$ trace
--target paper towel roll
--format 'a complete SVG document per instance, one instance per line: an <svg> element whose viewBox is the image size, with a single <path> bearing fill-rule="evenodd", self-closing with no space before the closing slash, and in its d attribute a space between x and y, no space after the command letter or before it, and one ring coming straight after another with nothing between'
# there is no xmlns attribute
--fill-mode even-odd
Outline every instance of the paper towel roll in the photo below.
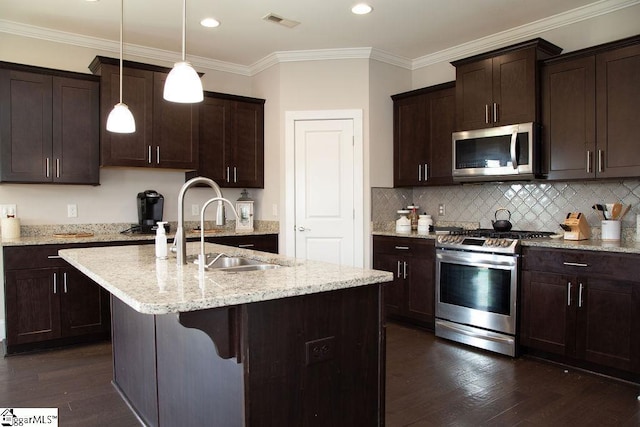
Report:
<svg viewBox="0 0 640 427"><path fill-rule="evenodd" d="M16 218L2 218L1 225L1 233L3 239L14 239L20 237L20 220Z"/></svg>

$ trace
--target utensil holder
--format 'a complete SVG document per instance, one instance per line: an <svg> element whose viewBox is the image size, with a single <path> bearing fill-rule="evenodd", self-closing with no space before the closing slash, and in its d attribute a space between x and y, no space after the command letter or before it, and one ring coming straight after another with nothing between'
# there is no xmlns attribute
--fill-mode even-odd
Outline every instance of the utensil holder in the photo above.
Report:
<svg viewBox="0 0 640 427"><path fill-rule="evenodd" d="M618 220L603 220L601 224L601 230L602 240L620 240L621 232L621 222Z"/></svg>

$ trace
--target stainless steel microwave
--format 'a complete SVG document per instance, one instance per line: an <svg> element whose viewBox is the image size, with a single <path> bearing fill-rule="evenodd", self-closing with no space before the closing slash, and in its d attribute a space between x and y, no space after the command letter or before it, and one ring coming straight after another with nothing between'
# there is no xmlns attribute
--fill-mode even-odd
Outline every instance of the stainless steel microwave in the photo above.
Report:
<svg viewBox="0 0 640 427"><path fill-rule="evenodd" d="M453 162L452 176L455 181L482 181L523 180L532 179L540 174L539 165L539 126L535 123L525 123L477 130L456 132L452 134Z"/></svg>

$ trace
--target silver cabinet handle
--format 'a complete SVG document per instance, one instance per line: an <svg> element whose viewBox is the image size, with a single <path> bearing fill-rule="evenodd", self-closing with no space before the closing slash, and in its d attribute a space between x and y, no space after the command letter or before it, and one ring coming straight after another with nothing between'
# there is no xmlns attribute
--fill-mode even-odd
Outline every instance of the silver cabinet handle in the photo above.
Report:
<svg viewBox="0 0 640 427"><path fill-rule="evenodd" d="M226 170L226 180L229 184L230 180L230 167L227 167Z"/></svg>
<svg viewBox="0 0 640 427"><path fill-rule="evenodd" d="M488 104L485 104L485 122L486 124L490 124L491 123L490 118L490 108Z"/></svg>
<svg viewBox="0 0 640 427"><path fill-rule="evenodd" d="M56 294L57 292L57 273L53 273L53 293Z"/></svg>
<svg viewBox="0 0 640 427"><path fill-rule="evenodd" d="M587 150L586 170L587 173L592 173L591 156L591 151L589 150Z"/></svg>
<svg viewBox="0 0 640 427"><path fill-rule="evenodd" d="M498 113L499 112L498 108L498 104L494 102L493 105L493 121L494 123L498 123L499 122L499 118Z"/></svg>
<svg viewBox="0 0 640 427"><path fill-rule="evenodd" d="M233 171L234 169L234 183L237 183L237 169L234 165Z"/></svg>
<svg viewBox="0 0 640 427"><path fill-rule="evenodd" d="M61 259L61 256L57 255L50 255L46 257L49 259Z"/></svg>
<svg viewBox="0 0 640 427"><path fill-rule="evenodd" d="M60 176L60 160L58 157L56 160L56 177L59 178Z"/></svg>
<svg viewBox="0 0 640 427"><path fill-rule="evenodd" d="M603 172L603 163L604 151L602 150L598 150L598 172Z"/></svg>
<svg viewBox="0 0 640 427"><path fill-rule="evenodd" d="M256 245L254 244L239 244L238 247L241 248L248 248L253 247Z"/></svg>
<svg viewBox="0 0 640 427"><path fill-rule="evenodd" d="M160 148L158 145L156 148L156 164L160 164Z"/></svg>
<svg viewBox="0 0 640 427"><path fill-rule="evenodd" d="M418 167L418 180L419 182L422 181L422 165L419 164Z"/></svg>
<svg viewBox="0 0 640 427"><path fill-rule="evenodd" d="M406 279L407 279L407 262L403 262L404 267L404 271L403 278Z"/></svg>
<svg viewBox="0 0 640 427"><path fill-rule="evenodd" d="M571 282L568 282L567 287L567 306L571 306L571 289L572 285Z"/></svg>
<svg viewBox="0 0 640 427"><path fill-rule="evenodd" d="M424 180L425 182L428 181L428 165L426 162L424 165Z"/></svg>
<svg viewBox="0 0 640 427"><path fill-rule="evenodd" d="M307 231L311 231L311 229L310 228L306 228L301 226L299 228L298 226L298 231L302 231L300 232Z"/></svg>
<svg viewBox="0 0 640 427"><path fill-rule="evenodd" d="M150 144L148 147L148 163L151 164L152 162L152 148Z"/></svg>
<svg viewBox="0 0 640 427"><path fill-rule="evenodd" d="M569 266L580 267L588 267L589 265L585 263L567 262L563 262L563 265Z"/></svg>
<svg viewBox="0 0 640 427"><path fill-rule="evenodd" d="M397 262L397 278L400 278L401 276L401 262L399 259Z"/></svg>
<svg viewBox="0 0 640 427"><path fill-rule="evenodd" d="M46 160L46 176L47 178L50 177L50 158L47 157Z"/></svg>
<svg viewBox="0 0 640 427"><path fill-rule="evenodd" d="M395 246L395 249L398 250L408 250L411 248L407 246Z"/></svg>
<svg viewBox="0 0 640 427"><path fill-rule="evenodd" d="M578 308L582 308L583 302L583 285L581 282L579 285Z"/></svg>
<svg viewBox="0 0 640 427"><path fill-rule="evenodd" d="M65 294L66 294L68 290L67 287L67 274L65 271L63 274L63 290Z"/></svg>

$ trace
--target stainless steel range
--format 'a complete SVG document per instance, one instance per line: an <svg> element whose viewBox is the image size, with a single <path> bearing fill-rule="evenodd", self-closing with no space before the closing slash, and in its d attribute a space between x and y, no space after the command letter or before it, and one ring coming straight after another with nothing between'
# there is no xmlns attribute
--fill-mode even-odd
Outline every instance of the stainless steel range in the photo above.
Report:
<svg viewBox="0 0 640 427"><path fill-rule="evenodd" d="M435 332L437 336L515 357L517 347L516 334L517 304L519 269L520 240L528 238L544 238L553 233L523 231L499 232L489 229L467 230L448 235L439 235L436 240L436 315Z"/></svg>

